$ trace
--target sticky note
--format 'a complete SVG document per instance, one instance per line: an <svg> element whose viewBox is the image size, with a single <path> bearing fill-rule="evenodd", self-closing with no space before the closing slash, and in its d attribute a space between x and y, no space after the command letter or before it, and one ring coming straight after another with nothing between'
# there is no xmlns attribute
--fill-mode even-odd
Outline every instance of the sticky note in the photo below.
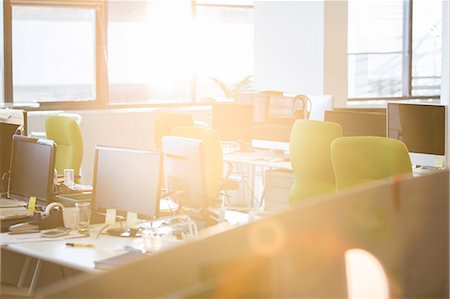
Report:
<svg viewBox="0 0 450 299"><path fill-rule="evenodd" d="M136 228L137 226L137 222L138 218L137 217L137 213L131 212L127 212L127 224L129 228Z"/></svg>
<svg viewBox="0 0 450 299"><path fill-rule="evenodd" d="M114 209L107 209L106 211L105 224L113 224L115 223L116 215L116 210Z"/></svg>
<svg viewBox="0 0 450 299"><path fill-rule="evenodd" d="M33 196L29 198L28 207L28 211L29 211L33 213L35 212L36 208L36 197L33 197Z"/></svg>

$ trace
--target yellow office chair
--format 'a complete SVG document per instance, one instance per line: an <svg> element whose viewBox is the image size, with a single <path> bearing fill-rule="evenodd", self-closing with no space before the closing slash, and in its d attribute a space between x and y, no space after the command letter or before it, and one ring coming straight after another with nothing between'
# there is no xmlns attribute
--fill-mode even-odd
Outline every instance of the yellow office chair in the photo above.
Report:
<svg viewBox="0 0 450 299"><path fill-rule="evenodd" d="M218 199L220 194L220 191L224 189L230 190L231 189L237 189L240 187L236 183L226 178L223 173L224 169L223 167L224 163L222 150L219 136L213 129L201 127L177 127L172 130L171 135L175 136L191 138L201 140L203 144L205 157L204 156L207 194L208 200L214 201Z"/></svg>
<svg viewBox="0 0 450 299"><path fill-rule="evenodd" d="M154 142L157 149L161 150L162 146L161 145L161 139L162 137L170 134L173 128L180 126L193 126L193 120L192 115L175 112L156 112L154 118L154 124L153 128Z"/></svg>
<svg viewBox="0 0 450 299"><path fill-rule="evenodd" d="M342 135L342 129L339 124L332 122L309 120L297 120L293 125L291 131L289 144L291 164L293 169L294 181L290 191L290 203L299 200L303 200L315 196L328 193L335 192L335 180L330 155L330 148L332 141Z"/></svg>
<svg viewBox="0 0 450 299"><path fill-rule="evenodd" d="M401 141L383 137L367 136L353 136L351 137L342 137L337 139L332 143L331 150L331 154L334 171L336 179L336 189L339 191L354 186L397 175L412 174L412 166L406 145Z"/></svg>
<svg viewBox="0 0 450 299"><path fill-rule="evenodd" d="M57 146L55 166L58 174L63 174L65 169L74 169L75 176L79 176L80 169L83 157L83 142L80 128L77 122L72 118L64 116L51 116L46 119L45 124L46 135L47 139L53 140ZM79 178L75 180L79 183Z"/></svg>

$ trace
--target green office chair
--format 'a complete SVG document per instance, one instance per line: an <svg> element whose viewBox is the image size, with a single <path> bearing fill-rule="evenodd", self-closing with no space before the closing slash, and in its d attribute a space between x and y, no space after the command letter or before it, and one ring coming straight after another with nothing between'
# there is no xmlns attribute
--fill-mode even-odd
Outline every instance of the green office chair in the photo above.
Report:
<svg viewBox="0 0 450 299"><path fill-rule="evenodd" d="M336 179L336 187L337 191L381 179L397 175L412 174L412 166L406 145L401 141L383 137L367 136L354 136L352 137L342 137L337 139L332 143L331 150L331 154L334 171Z"/></svg>
<svg viewBox="0 0 450 299"><path fill-rule="evenodd" d="M47 139L53 140L57 146L55 166L57 173L62 175L64 173L64 169L74 169L75 176L79 177L80 169L83 157L83 142L80 128L77 122L72 118L64 116L51 116L46 119L45 124L46 135ZM78 178L75 182L79 182Z"/></svg>
<svg viewBox="0 0 450 299"><path fill-rule="evenodd" d="M294 181L290 191L290 203L300 200L307 199L314 196L335 192L335 181L330 154L330 147L333 140L342 136L342 128L338 123L310 120L297 120L293 125L291 131L289 144L291 164L293 169Z"/></svg>
<svg viewBox="0 0 450 299"><path fill-rule="evenodd" d="M156 112L154 118L153 130L154 142L157 149L161 150L162 146L161 145L161 141L162 137L170 134L173 128L180 126L193 126L193 120L192 115L175 112Z"/></svg>
<svg viewBox="0 0 450 299"><path fill-rule="evenodd" d="M220 191L223 190L234 190L240 187L233 181L224 176L224 166L223 155L219 136L213 129L201 127L192 127L177 127L172 130L171 135L176 136L197 139L202 141L204 150L205 157L204 158L205 164L206 184L208 200L215 201L219 199Z"/></svg>

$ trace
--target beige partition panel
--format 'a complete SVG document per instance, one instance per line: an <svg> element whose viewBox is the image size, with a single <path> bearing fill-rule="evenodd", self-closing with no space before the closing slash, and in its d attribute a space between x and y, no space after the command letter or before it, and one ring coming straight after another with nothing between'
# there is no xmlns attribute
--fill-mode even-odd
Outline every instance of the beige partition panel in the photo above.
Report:
<svg viewBox="0 0 450 299"><path fill-rule="evenodd" d="M326 297L343 298L347 297L344 255L348 249L357 248L365 249L378 258L387 273L391 297L409 297L448 298L449 210L449 180L448 171L438 173L416 178L397 178L302 203L283 213L251 224L150 256L144 260L95 277L85 277L52 287L41 294L46 298L157 297L203 298L208 297L246 298L275 297L305 298Z"/></svg>

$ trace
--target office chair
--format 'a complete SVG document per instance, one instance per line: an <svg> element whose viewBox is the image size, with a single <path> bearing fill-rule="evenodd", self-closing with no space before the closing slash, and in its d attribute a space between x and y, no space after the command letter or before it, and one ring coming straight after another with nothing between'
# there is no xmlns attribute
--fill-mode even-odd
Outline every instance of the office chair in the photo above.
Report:
<svg viewBox="0 0 450 299"><path fill-rule="evenodd" d="M153 134L154 138L154 142L157 149L161 150L162 147L161 142L161 138L170 134L173 128L180 126L193 126L193 120L192 115L175 112L156 112L154 118Z"/></svg>
<svg viewBox="0 0 450 299"><path fill-rule="evenodd" d="M336 179L336 190L339 191L354 186L389 177L397 175L412 174L412 166L406 145L401 141L383 137L369 136L353 136L351 137L342 137L337 139L332 143L331 150L331 155L333 167Z"/></svg>
<svg viewBox="0 0 450 299"><path fill-rule="evenodd" d="M176 136L197 139L202 141L204 150L205 171L206 179L205 183L206 185L208 201L209 200L213 201L218 199L221 190L235 190L239 188L238 184L228 178L229 173L224 176L224 165L222 149L219 136L213 129L201 127L189 127L176 127L172 130L171 135Z"/></svg>
<svg viewBox="0 0 450 299"><path fill-rule="evenodd" d="M62 175L64 173L64 169L74 169L74 173L76 177L75 181L79 183L79 177L80 169L83 157L83 143L81 131L79 126L75 119L65 116L49 116L45 122L46 138L55 141L57 146L55 166L57 173Z"/></svg>
<svg viewBox="0 0 450 299"><path fill-rule="evenodd" d="M342 136L342 129L339 124L332 122L309 120L296 120L291 129L289 144L291 162L293 170L294 180L290 192L289 199L290 203L323 194L335 192L335 181L330 154L330 147L333 140Z"/></svg>

